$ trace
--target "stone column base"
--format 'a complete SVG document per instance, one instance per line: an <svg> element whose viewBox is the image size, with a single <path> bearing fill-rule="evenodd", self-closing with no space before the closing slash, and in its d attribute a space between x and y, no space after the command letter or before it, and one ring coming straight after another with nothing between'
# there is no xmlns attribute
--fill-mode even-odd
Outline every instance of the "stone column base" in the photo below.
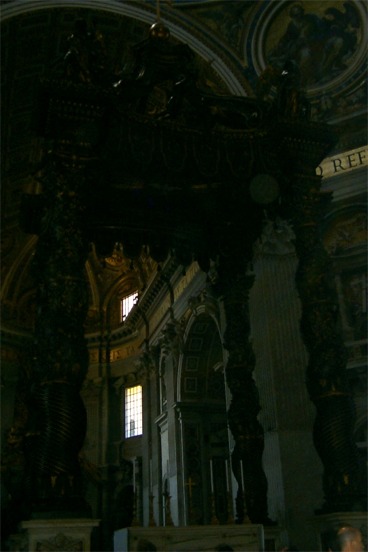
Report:
<svg viewBox="0 0 368 552"><path fill-rule="evenodd" d="M69 551L80 552L90 552L91 533L93 528L99 525L100 520L86 519L67 519L29 520L21 522L20 527L23 531L23 543L27 543L25 548L18 548L18 550L26 550L29 552L35 552L39 551L48 552L53 552L60 551L65 552Z"/></svg>

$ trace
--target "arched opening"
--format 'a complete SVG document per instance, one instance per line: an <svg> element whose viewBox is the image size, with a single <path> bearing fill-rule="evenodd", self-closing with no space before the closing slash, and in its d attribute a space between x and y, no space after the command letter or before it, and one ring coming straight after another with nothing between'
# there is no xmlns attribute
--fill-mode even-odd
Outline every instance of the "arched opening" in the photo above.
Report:
<svg viewBox="0 0 368 552"><path fill-rule="evenodd" d="M178 393L181 426L183 469L183 480L185 503L185 516L186 524L208 524L215 519L220 523L226 523L229 514L228 507L229 475L229 448L226 415L225 385L223 369L223 351L218 329L213 319L208 314L200 314L191 327L185 345L181 368Z"/></svg>

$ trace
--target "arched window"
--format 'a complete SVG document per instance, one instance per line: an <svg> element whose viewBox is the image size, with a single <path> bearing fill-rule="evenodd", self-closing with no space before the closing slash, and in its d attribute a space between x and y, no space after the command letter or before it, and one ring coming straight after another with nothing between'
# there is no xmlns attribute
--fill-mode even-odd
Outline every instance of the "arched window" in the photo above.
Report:
<svg viewBox="0 0 368 552"><path fill-rule="evenodd" d="M134 292L127 296L121 299L120 304L120 322L124 322L132 309L137 302L138 300L138 291L134 291Z"/></svg>

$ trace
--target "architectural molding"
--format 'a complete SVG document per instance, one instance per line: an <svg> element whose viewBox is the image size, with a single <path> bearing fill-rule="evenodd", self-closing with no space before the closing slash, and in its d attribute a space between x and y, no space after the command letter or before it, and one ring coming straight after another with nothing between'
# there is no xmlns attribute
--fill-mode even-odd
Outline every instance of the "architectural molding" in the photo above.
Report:
<svg viewBox="0 0 368 552"><path fill-rule="evenodd" d="M278 218L275 220L268 219L265 221L261 237L256 243L254 249L255 260L261 256L274 256L295 255L295 249L294 245L295 235L292 227L287 220Z"/></svg>
<svg viewBox="0 0 368 552"><path fill-rule="evenodd" d="M57 0L53 1L47 0L24 0L26 1L10 3L2 7L1 14L2 21L6 21L10 18L33 12L58 8L83 8L88 9L101 10L123 16L131 17L149 25L153 24L157 20L156 12L153 7L136 3L126 2L112 2L108 0ZM173 22L170 17L164 17L170 14L165 14L162 18L162 22L167 25L173 37L186 44L203 59L209 63L213 69L227 86L230 94L235 95L242 96L246 95L244 87L245 80L242 82L236 77L235 72L230 69L235 62L220 54L221 50L218 46L202 41L198 32L195 38L188 25L184 27L183 23Z"/></svg>

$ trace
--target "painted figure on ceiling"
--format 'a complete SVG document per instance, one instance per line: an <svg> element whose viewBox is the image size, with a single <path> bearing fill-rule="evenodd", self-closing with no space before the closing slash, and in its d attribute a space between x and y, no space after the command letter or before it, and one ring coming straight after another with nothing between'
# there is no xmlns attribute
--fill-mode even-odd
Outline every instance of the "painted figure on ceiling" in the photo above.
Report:
<svg viewBox="0 0 368 552"><path fill-rule="evenodd" d="M268 60L271 65L281 66L288 60L292 60L299 66L303 84L308 85L314 85L332 78L347 68L346 62L354 52L358 44L358 31L360 22L352 1L343 3L344 10L343 12L336 8L330 7L325 10L321 14L306 12L303 4L299 2L292 5L288 13L290 20L285 31L268 55Z"/></svg>

